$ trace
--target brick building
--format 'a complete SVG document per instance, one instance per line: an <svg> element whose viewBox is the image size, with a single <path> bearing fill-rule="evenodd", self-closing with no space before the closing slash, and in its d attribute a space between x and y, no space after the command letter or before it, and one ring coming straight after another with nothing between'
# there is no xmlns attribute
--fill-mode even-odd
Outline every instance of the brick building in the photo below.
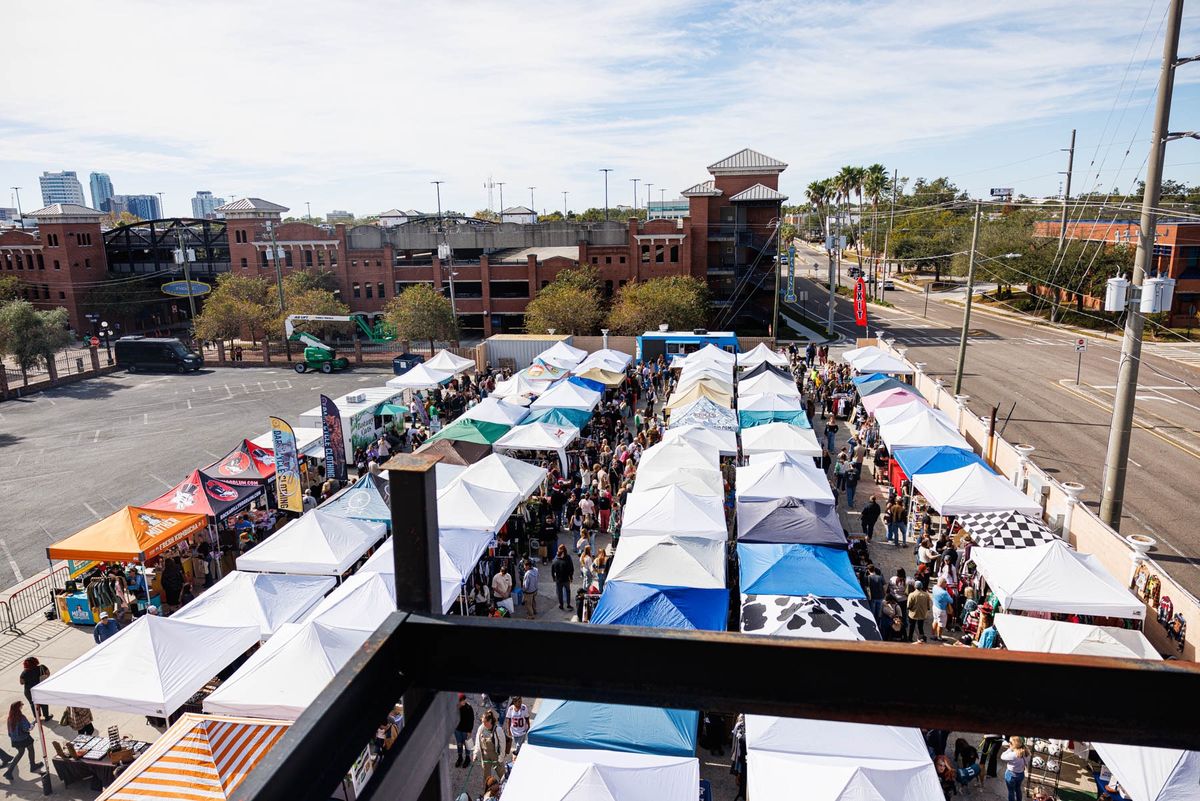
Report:
<svg viewBox="0 0 1200 801"><path fill-rule="evenodd" d="M1195 326L1200 308L1200 222L1160 220L1157 224L1151 274L1174 278L1176 283L1171 315L1168 326ZM1081 220L1067 223L1066 236L1071 239L1115 245L1122 244L1135 248L1138 240L1139 222L1132 220ZM1035 236L1058 237L1061 223L1055 219L1035 222ZM1093 299L1097 306L1102 299Z"/></svg>

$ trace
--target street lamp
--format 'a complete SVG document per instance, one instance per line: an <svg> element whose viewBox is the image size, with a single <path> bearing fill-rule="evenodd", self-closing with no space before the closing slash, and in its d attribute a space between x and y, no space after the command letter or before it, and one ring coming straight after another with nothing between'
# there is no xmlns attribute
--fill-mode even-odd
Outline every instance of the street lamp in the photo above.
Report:
<svg viewBox="0 0 1200 801"><path fill-rule="evenodd" d="M561 192L564 200L563 217L565 221L569 213L568 212L567 197L569 193L568 189Z"/></svg>
<svg viewBox="0 0 1200 801"><path fill-rule="evenodd" d="M530 186L526 188L528 188L530 192L530 210L534 213L535 217L535 223L537 220L537 214L536 207L534 201L534 194L535 186Z"/></svg>
<svg viewBox="0 0 1200 801"><path fill-rule="evenodd" d="M600 168L600 170L604 175L604 189L605 187L604 195L605 201L604 205L605 211L605 222L609 220L608 189L608 175L612 170L612 168Z"/></svg>
<svg viewBox="0 0 1200 801"><path fill-rule="evenodd" d="M107 321L102 321L100 324L100 333L105 345L106 352L107 363L110 367L113 363L110 343L110 339L112 332Z"/></svg>
<svg viewBox="0 0 1200 801"><path fill-rule="evenodd" d="M634 199L633 210L636 216L638 205L638 184L641 179L637 178L628 179L633 183L634 187Z"/></svg>
<svg viewBox="0 0 1200 801"><path fill-rule="evenodd" d="M652 182L646 182L645 187L647 191L647 220L651 219L650 218L650 214L651 192Z"/></svg>

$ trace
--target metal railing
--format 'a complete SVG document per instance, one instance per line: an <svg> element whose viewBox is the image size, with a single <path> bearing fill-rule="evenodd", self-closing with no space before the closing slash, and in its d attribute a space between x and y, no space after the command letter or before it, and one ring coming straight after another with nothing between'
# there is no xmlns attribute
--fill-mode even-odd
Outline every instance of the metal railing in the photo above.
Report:
<svg viewBox="0 0 1200 801"><path fill-rule="evenodd" d="M68 568L63 565L54 569L49 573L20 586L6 597L0 600L0 625L4 626L4 633L22 634L19 623L42 612L55 604L53 590L63 588L69 573Z"/></svg>

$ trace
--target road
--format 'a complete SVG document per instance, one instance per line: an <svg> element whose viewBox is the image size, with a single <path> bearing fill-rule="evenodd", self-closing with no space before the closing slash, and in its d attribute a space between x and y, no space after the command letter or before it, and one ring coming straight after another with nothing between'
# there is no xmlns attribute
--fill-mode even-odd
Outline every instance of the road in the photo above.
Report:
<svg viewBox="0 0 1200 801"><path fill-rule="evenodd" d="M208 368L189 375L128 374L120 372L0 404L0 586L2 590L47 567L45 547L128 504L151 501L196 468L216 460L244 438L253 438L268 430L268 414L292 420L319 403L319 393L337 397L358 387L382 385L392 373L375 367L341 373L298 375L287 369Z"/></svg>
<svg viewBox="0 0 1200 801"><path fill-rule="evenodd" d="M1061 481L1077 481L1087 487L1082 497L1095 510L1098 506L1121 341L1089 338L1083 358L1080 386L1075 385L1077 361L1074 336L1062 331L977 313L972 318L963 385L972 412L984 416L997 404L1005 438L1037 447L1032 459ZM1200 367L1162 358L1163 346L1150 346L1144 351L1121 533L1146 533L1159 541L1154 555L1190 591L1200 596L1200 536L1191 515L1200 484L1200 390ZM925 370L953 385L963 310L933 295L924 316L925 296L901 291L888 291L887 299L896 309L870 307L870 334L880 328L908 349L907 358L928 364ZM835 322L837 332L852 340L864 332L854 324L851 302L838 298ZM806 278L797 287L809 291L809 309L826 301L828 294ZM823 252L802 249L797 258L799 264L825 263Z"/></svg>

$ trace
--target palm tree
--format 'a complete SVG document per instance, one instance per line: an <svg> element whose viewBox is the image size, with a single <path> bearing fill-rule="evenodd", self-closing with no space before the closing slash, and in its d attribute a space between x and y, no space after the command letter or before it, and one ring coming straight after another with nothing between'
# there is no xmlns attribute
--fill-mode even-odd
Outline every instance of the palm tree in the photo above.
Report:
<svg viewBox="0 0 1200 801"><path fill-rule="evenodd" d="M875 291L878 292L878 255L877 240L878 218L878 205L882 195L891 189L891 181L886 169L882 164L875 163L865 169L863 184L863 190L872 203L872 275L875 279L876 287Z"/></svg>
<svg viewBox="0 0 1200 801"><path fill-rule="evenodd" d="M827 205L832 195L829 179L810 182L806 189L806 198L815 208L821 223L822 233L825 234L827 214L826 216Z"/></svg>

